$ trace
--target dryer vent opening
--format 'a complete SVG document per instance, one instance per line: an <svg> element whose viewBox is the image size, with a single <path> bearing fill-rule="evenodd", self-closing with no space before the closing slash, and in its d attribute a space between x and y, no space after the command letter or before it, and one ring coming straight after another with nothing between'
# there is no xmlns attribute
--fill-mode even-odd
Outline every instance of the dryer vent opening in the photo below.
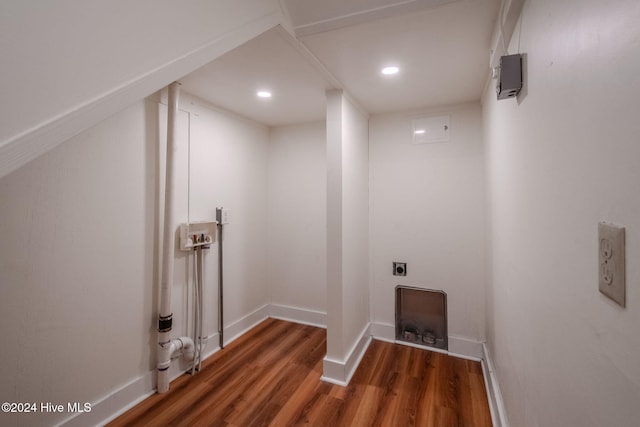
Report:
<svg viewBox="0 0 640 427"><path fill-rule="evenodd" d="M447 327L447 302L446 293L442 291L403 286L396 286L396 340L440 349L448 350Z"/></svg>

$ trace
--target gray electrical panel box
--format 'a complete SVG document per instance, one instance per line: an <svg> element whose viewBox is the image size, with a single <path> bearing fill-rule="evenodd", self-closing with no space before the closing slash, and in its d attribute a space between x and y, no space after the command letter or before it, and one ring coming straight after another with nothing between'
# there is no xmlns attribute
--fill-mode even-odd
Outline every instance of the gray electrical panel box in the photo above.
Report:
<svg viewBox="0 0 640 427"><path fill-rule="evenodd" d="M497 87L497 99L499 100L511 98L517 96L522 87L522 54L515 54L500 57L500 66Z"/></svg>

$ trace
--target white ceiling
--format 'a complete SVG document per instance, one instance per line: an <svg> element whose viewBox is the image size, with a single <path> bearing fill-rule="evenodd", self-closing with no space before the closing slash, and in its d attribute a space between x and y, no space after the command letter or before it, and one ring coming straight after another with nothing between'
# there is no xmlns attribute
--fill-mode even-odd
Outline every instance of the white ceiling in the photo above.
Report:
<svg viewBox="0 0 640 427"><path fill-rule="evenodd" d="M326 108L325 91L333 87L332 83L326 79L296 47L296 42L282 27L276 27L242 45L180 80L182 89L216 105L235 112L259 122L272 126L323 120ZM260 90L269 90L274 95L269 99L256 98L256 92Z"/></svg>
<svg viewBox="0 0 640 427"><path fill-rule="evenodd" d="M489 72L489 43L500 0L283 0L291 19L297 39L280 27L271 30L226 54L181 80L183 89L214 104L270 126L323 120L326 112L325 91L333 87L344 88L366 110L371 114L431 107L478 100ZM401 72L393 76L382 76L379 69L388 64L399 65ZM254 94L261 89L272 90L272 99L259 99Z"/></svg>
<svg viewBox="0 0 640 427"><path fill-rule="evenodd" d="M447 3L451 3L460 0L332 0L283 0L297 36L302 36L366 22L395 15L410 13L429 8L433 8Z"/></svg>

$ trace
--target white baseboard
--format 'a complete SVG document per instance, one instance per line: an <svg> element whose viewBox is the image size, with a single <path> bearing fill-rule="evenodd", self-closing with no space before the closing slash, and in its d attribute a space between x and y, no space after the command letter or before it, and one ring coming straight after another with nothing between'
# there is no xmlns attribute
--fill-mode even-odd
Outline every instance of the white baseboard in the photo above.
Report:
<svg viewBox="0 0 640 427"><path fill-rule="evenodd" d="M73 415L57 425L68 427L82 427L90 425L103 425L119 416L153 394L156 388L155 371L151 371L146 374L132 381L110 394L91 404L91 411Z"/></svg>
<svg viewBox="0 0 640 427"><path fill-rule="evenodd" d="M376 323L371 323L371 334L374 338L382 341L391 342L395 342L395 326L390 324Z"/></svg>
<svg viewBox="0 0 640 427"><path fill-rule="evenodd" d="M214 354L220 350L219 341L219 335L216 331L216 333L212 334L206 338L206 342L203 351L203 355L202 359L203 361Z"/></svg>
<svg viewBox="0 0 640 427"><path fill-rule="evenodd" d="M368 323L363 330L344 360L336 360L325 357L323 363L323 374L321 378L324 381L342 386L347 386L361 361L371 341L370 323Z"/></svg>
<svg viewBox="0 0 640 427"><path fill-rule="evenodd" d="M59 423L58 426L73 427L82 427L88 425L103 425L111 421L156 392L156 373L154 369L119 388L112 393L92 403L90 412L76 414ZM225 339L225 346L268 317L269 306L265 305L225 328ZM216 333L209 337L207 341L210 345L210 349L205 348L203 356L204 360L219 351L218 340L218 334ZM170 376L172 381L189 370L179 363L174 362L170 369Z"/></svg>
<svg viewBox="0 0 640 427"><path fill-rule="evenodd" d="M482 359L483 356L482 343L465 338L451 335L448 338L448 350L442 350L421 345L413 344L403 341L395 339L395 326L391 324L377 323L371 324L371 333L374 338L383 341L425 349L432 351L443 353L456 357L478 361Z"/></svg>
<svg viewBox="0 0 640 427"><path fill-rule="evenodd" d="M91 411L75 415L57 425L68 427L91 425L101 425L114 419L154 393L156 389L155 369L132 381L92 404ZM344 360L324 359L322 380L342 386L348 385L371 341L372 337L384 341L407 345L411 344L395 340L395 326L390 324L375 323L366 325ZM273 304L266 304L226 327L225 329L225 346L230 343L267 318L271 317L312 326L326 328L326 313ZM498 414L505 414L499 389L490 363L485 367L487 355L486 349L482 344L463 338L449 336L450 351L444 352L454 356L477 360L483 359L483 371L486 367L485 383L491 386L492 393L488 393L494 408L498 407ZM210 349L205 348L203 360L219 351L218 334L213 334L207 339ZM186 372L184 366L174 362L170 376L172 380ZM494 422L495 427L509 427L503 415L499 415L501 424Z"/></svg>
<svg viewBox="0 0 640 427"><path fill-rule="evenodd" d="M450 335L448 338L448 354L452 356L478 361L482 360L483 352L482 343L465 338Z"/></svg>
<svg viewBox="0 0 640 427"><path fill-rule="evenodd" d="M494 370L493 363L485 343L483 343L482 346L483 353L482 362L482 366L488 400L491 413L492 421L494 427L509 427L509 425L498 381Z"/></svg>
<svg viewBox="0 0 640 427"><path fill-rule="evenodd" d="M268 318L269 309L269 305L267 304L247 315L229 325L224 327L224 345L227 345L264 320Z"/></svg>
<svg viewBox="0 0 640 427"><path fill-rule="evenodd" d="M292 322L313 326L326 329L326 313L322 312L275 304L270 304L269 306L268 313L269 317Z"/></svg>

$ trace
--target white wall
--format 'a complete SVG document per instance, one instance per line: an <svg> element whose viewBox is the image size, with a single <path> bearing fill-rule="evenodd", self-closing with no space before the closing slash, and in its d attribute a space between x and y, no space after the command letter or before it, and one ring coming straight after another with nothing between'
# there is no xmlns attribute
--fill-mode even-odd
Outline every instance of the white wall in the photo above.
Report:
<svg viewBox="0 0 640 427"><path fill-rule="evenodd" d="M637 329L640 324L640 202L636 185L640 180L638 139L640 135L640 61L638 57L640 34L640 6L637 1L616 0L606 3L594 0L540 1L525 2L521 29L516 26L509 53L526 52L526 95L517 100L496 101L492 81L485 94L483 103L486 150L489 235L488 294L488 340L511 426L636 426L640 417L640 336ZM597 223L604 220L626 226L627 291L626 308L618 307L598 292Z"/></svg>
<svg viewBox="0 0 640 427"><path fill-rule="evenodd" d="M362 338L363 331L369 324L369 285L368 262L369 243L368 226L368 118L346 96L342 91L327 91L327 301L327 354L324 364L324 378L339 383L348 382L353 359L363 349Z"/></svg>
<svg viewBox="0 0 640 427"><path fill-rule="evenodd" d="M372 322L387 327L377 329L394 333L390 326L395 324L395 286L402 285L444 290L447 294L449 335L478 342L484 339L484 275L483 154L480 104L465 104L434 110L372 116L370 123L372 284ZM450 141L445 143L412 145L412 119L424 116L439 116L450 115ZM407 277L397 277L392 275L392 261L407 262Z"/></svg>
<svg viewBox="0 0 640 427"><path fill-rule="evenodd" d="M81 134L0 180L1 231L0 258L0 310L4 316L2 331L6 344L2 350L0 398L3 402L96 402L138 381L143 393L150 391L155 364L158 287L157 205L162 206L157 186L158 160L164 158L164 127L166 108L151 100L142 101ZM178 190L176 196L176 221L187 220L187 150L189 118L191 125L191 220L215 219L215 207L223 205L231 211L231 222L225 229L225 320L229 326L268 302L266 275L266 216L268 128L199 103L196 99L183 94L178 122L180 133L176 158L178 165ZM176 252L173 310L175 337L188 333L187 303L188 261L184 253ZM206 257L205 276L205 333L214 335L217 329L217 249L214 245ZM0 415L0 425L50 425L70 417L70 413L37 415ZM119 409L110 397L102 407L107 416ZM140 394L124 399L123 406ZM207 350L218 346L215 338Z"/></svg>
<svg viewBox="0 0 640 427"><path fill-rule="evenodd" d="M319 122L271 128L268 158L268 227L268 279L271 303L296 308L326 313L326 126L324 122Z"/></svg>
<svg viewBox="0 0 640 427"><path fill-rule="evenodd" d="M38 155L203 65L282 21L280 9L277 0L220 0L212 1L192 0L177 2L162 0L142 0L134 3L122 0L106 2L75 0L67 0L58 2L17 1L0 3L0 54L3 64L0 73L0 91L3 97L0 107L0 178Z"/></svg>
<svg viewBox="0 0 640 427"><path fill-rule="evenodd" d="M0 367L0 400L12 402L92 402L153 368L156 301L154 258L155 248L155 188L157 129L157 109L152 102L138 102L133 106L74 138L24 167L0 180L1 231L0 259L0 310L3 314L2 331L4 343ZM0 425L50 425L68 416L64 414L0 415Z"/></svg>
<svg viewBox="0 0 640 427"><path fill-rule="evenodd" d="M191 208L190 213L192 220L215 220L215 207L223 207L229 210L230 223L224 226L223 236L224 248L224 326L230 326L268 302L267 259L266 253L267 233L267 168L269 131L267 127L219 109L196 98L184 94L182 108L191 112L191 168ZM217 266L217 248L212 247L211 254ZM217 274L217 270L213 268L210 276Z"/></svg>

